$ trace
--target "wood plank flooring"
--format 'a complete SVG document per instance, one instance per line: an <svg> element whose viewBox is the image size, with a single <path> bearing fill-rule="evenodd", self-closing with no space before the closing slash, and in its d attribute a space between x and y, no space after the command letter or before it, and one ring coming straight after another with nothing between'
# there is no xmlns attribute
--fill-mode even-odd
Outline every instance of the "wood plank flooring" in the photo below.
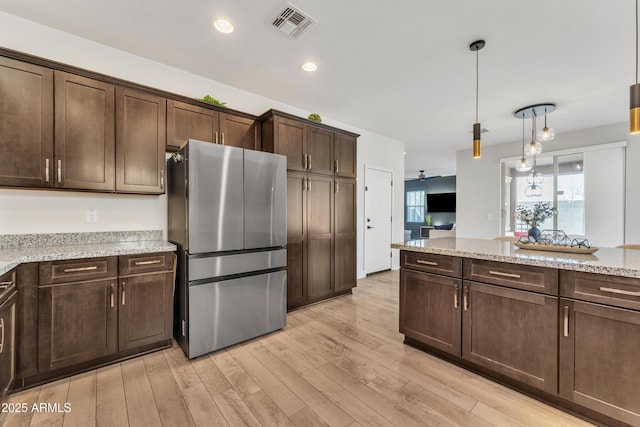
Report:
<svg viewBox="0 0 640 427"><path fill-rule="evenodd" d="M361 279L352 294L290 313L284 330L189 362L175 343L172 348L45 385L10 396L9 403L26 403L29 411L20 413L5 413L0 416L0 424L7 426L218 426L352 426L588 426L586 422L403 344L403 336L398 333L398 272L384 272ZM60 411L31 412L33 403L59 404ZM71 411L65 414L63 405L71 404Z"/></svg>

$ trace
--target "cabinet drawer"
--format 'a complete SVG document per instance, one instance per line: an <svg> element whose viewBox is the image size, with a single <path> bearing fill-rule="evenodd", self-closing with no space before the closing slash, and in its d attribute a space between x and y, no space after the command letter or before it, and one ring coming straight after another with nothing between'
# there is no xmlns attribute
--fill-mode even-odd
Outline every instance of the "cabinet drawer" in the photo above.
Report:
<svg viewBox="0 0 640 427"><path fill-rule="evenodd" d="M117 276L117 257L101 257L99 258L93 258L59 261L41 262L39 267L40 271L40 285L44 285L109 278Z"/></svg>
<svg viewBox="0 0 640 427"><path fill-rule="evenodd" d="M174 253L153 253L151 254L144 254L121 256L119 258L119 274L122 275L136 274L157 271L161 271L172 270Z"/></svg>
<svg viewBox="0 0 640 427"><path fill-rule="evenodd" d="M564 297L609 305L636 310L640 310L640 279L629 278L572 271L560 271L560 294Z"/></svg>
<svg viewBox="0 0 640 427"><path fill-rule="evenodd" d="M401 267L404 268L422 271L453 277L462 277L462 259L458 257L417 252L407 251L401 251Z"/></svg>
<svg viewBox="0 0 640 427"><path fill-rule="evenodd" d="M464 279L505 286L513 288L553 295L558 295L558 271L555 269L524 265L473 259L464 259Z"/></svg>

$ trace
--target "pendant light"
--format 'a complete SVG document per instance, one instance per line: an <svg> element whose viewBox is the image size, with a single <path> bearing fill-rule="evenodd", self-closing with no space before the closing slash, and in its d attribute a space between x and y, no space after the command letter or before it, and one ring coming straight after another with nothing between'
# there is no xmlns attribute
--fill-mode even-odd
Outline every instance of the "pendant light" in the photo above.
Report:
<svg viewBox="0 0 640 427"><path fill-rule="evenodd" d="M525 172L529 171L532 167L532 163L531 159L525 156L525 118L522 114L522 154L521 159L517 160L515 165L515 169L519 172Z"/></svg>
<svg viewBox="0 0 640 427"><path fill-rule="evenodd" d="M636 83L630 87L630 133L640 133L640 85L638 82L638 0L636 0L635 20L636 40Z"/></svg>
<svg viewBox="0 0 640 427"><path fill-rule="evenodd" d="M542 196L543 191L541 185L544 180L543 175L539 173L535 170L536 164L536 158L534 154L533 159L533 165L530 173L527 178L527 183L529 184L525 189L525 197L538 197Z"/></svg>
<svg viewBox="0 0 640 427"><path fill-rule="evenodd" d="M426 177L424 174L424 170L419 170L420 174L419 174L418 178L420 181L424 181Z"/></svg>
<svg viewBox="0 0 640 427"><path fill-rule="evenodd" d="M549 128L547 125L547 107L545 107L544 110L544 120L545 118L544 126L537 134L537 140L540 141L550 141L554 139L555 137L555 131L553 128Z"/></svg>
<svg viewBox="0 0 640 427"><path fill-rule="evenodd" d="M479 80L479 69L478 62L479 64L478 51L485 46L485 40L477 40L469 46L470 50L476 52L476 118L475 122L473 126L473 158L476 159L481 157L481 124L479 123L478 116Z"/></svg>
<svg viewBox="0 0 640 427"><path fill-rule="evenodd" d="M542 151L542 144L535 139L536 119L536 113L534 108L532 111L532 122L531 141L526 145L525 150L525 154L528 156L532 156L539 155Z"/></svg>

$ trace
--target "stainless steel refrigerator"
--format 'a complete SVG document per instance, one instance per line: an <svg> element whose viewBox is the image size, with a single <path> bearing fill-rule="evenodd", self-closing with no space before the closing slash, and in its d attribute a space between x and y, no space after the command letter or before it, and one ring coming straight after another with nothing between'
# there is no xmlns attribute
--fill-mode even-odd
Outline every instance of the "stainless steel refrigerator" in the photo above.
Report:
<svg viewBox="0 0 640 427"><path fill-rule="evenodd" d="M168 239L178 246L178 262L175 298L175 321L174 336L188 357L192 358L283 328L286 323L286 156L243 149L194 140L190 140L167 161L168 181Z"/></svg>

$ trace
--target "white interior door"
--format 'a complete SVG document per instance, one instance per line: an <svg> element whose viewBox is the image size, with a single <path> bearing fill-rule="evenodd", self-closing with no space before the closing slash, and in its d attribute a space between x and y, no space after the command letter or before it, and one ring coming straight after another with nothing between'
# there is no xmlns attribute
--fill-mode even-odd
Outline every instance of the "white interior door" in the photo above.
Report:
<svg viewBox="0 0 640 427"><path fill-rule="evenodd" d="M368 167L365 170L365 210L364 241L364 266L366 274L387 270L391 268L392 217L392 172Z"/></svg>

